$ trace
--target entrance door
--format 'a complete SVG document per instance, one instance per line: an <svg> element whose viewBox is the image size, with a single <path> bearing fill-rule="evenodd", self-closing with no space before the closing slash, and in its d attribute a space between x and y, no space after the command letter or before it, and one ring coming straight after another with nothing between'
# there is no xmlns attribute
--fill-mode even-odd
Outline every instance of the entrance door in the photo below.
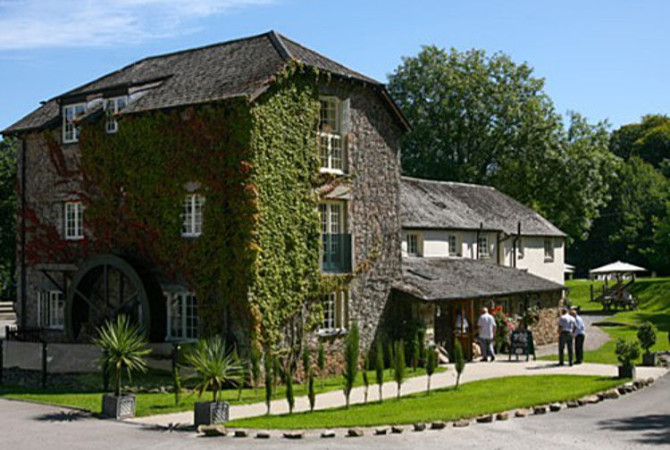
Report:
<svg viewBox="0 0 670 450"><path fill-rule="evenodd" d="M464 356L468 361L472 360L472 349L474 338L474 327L476 326L474 319L473 302L466 300L451 302L452 334L452 342L459 341L463 350ZM453 355L453 347L452 352Z"/></svg>

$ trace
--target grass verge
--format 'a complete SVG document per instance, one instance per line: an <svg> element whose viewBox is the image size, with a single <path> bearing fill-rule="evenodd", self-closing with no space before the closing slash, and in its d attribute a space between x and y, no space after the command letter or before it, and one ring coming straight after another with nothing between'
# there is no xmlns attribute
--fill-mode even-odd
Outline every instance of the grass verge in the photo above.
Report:
<svg viewBox="0 0 670 450"><path fill-rule="evenodd" d="M101 397L104 393L98 390L83 392L75 392L62 390L12 387L0 387L0 397L29 401L88 410L98 414L101 409ZM136 416L140 417L158 414L193 410L193 404L198 401L211 399L211 395L204 395L201 400L194 392L182 393L180 405L176 405L174 394L170 393L137 393ZM238 391L233 389L224 390L220 394L221 398L233 405L255 403L264 401L264 388L259 388L257 397L252 388L242 389L242 397L238 402ZM315 380L315 389L318 394L343 389L343 380L341 376L337 377L319 378ZM296 396L303 396L307 394L305 385L294 385L294 392ZM412 377L425 375L425 370L419 368L415 372L408 369L407 376ZM285 399L285 386L279 386L274 399ZM362 377L360 373L354 385L358 386L362 385ZM374 380L374 371L369 371L369 379ZM386 370L386 381L390 380L391 376ZM435 373L444 372L445 368L439 368Z"/></svg>
<svg viewBox="0 0 670 450"><path fill-rule="evenodd" d="M464 384L457 390L449 388L434 391L429 395L422 393L395 399L361 405L353 405L349 409L341 408L286 415L256 417L229 422L226 426L243 428L282 429L335 428L357 426L373 426L391 424L404 424L475 417L481 415L553 402L572 400L617 386L623 381L613 378L591 376L559 375L540 375L499 378L472 382Z"/></svg>

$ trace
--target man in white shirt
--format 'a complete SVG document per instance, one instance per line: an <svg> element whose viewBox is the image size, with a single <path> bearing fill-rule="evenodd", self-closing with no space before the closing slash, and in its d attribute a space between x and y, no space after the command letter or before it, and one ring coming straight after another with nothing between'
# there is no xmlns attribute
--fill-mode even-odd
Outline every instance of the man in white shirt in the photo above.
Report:
<svg viewBox="0 0 670 450"><path fill-rule="evenodd" d="M576 308L571 308L570 315L574 318L576 323L575 334L575 364L581 364L583 361L583 353L585 337L585 325L583 319L579 316Z"/></svg>
<svg viewBox="0 0 670 450"><path fill-rule="evenodd" d="M477 323L479 331L479 338L482 349L482 361L487 361L490 354L492 362L495 360L495 355L493 345L496 329L496 325L495 318L489 314L487 308L481 308L481 316L480 316Z"/></svg>
<svg viewBox="0 0 670 450"><path fill-rule="evenodd" d="M567 308L561 308L561 315L558 321L559 345L559 365L564 366L564 352L566 345L568 349L569 366L573 366L573 336L576 330L576 321L568 312Z"/></svg>

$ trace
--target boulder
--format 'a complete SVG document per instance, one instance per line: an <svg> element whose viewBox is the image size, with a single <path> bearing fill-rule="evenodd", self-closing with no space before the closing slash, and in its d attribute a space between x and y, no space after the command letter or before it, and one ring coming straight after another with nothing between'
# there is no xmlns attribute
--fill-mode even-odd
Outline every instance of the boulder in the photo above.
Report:
<svg viewBox="0 0 670 450"><path fill-rule="evenodd" d="M292 431L288 432L284 432L283 435L284 438L294 440L298 439L302 439L304 436L304 432L302 431Z"/></svg>
<svg viewBox="0 0 670 450"><path fill-rule="evenodd" d="M209 437L222 436L226 436L227 432L224 426L220 425L200 425L197 429L198 433L202 434L205 436Z"/></svg>
<svg viewBox="0 0 670 450"><path fill-rule="evenodd" d="M248 432L245 430L235 430L234 435L234 437L239 438L248 437Z"/></svg>
<svg viewBox="0 0 670 450"><path fill-rule="evenodd" d="M446 428L446 422L442 421L434 421L436 422L432 422L430 427L432 431L433 430L441 430Z"/></svg>
<svg viewBox="0 0 670 450"><path fill-rule="evenodd" d="M510 412L501 412L497 414L496 415L496 421L504 421L508 420L510 416L509 413Z"/></svg>
<svg viewBox="0 0 670 450"><path fill-rule="evenodd" d="M476 418L476 421L479 423L492 423L494 419L494 416L491 414L487 414L489 415L484 415Z"/></svg>
<svg viewBox="0 0 670 450"><path fill-rule="evenodd" d="M422 423L415 423L413 424L413 428L415 432L420 432L426 430L426 424L421 422Z"/></svg>
<svg viewBox="0 0 670 450"><path fill-rule="evenodd" d="M563 410L563 405L559 403L553 403L549 405L549 410L552 412L559 412L562 408Z"/></svg>
<svg viewBox="0 0 670 450"><path fill-rule="evenodd" d="M580 404L578 401L574 400L571 400L566 403L566 404L568 408L576 408L580 406Z"/></svg>
<svg viewBox="0 0 670 450"><path fill-rule="evenodd" d="M531 412L527 409L517 409L515 413L515 417L519 418L523 418L527 417L530 413Z"/></svg>
<svg viewBox="0 0 670 450"><path fill-rule="evenodd" d="M347 432L347 436L350 437L360 437L364 436L364 432L363 429L359 428L350 428Z"/></svg>
<svg viewBox="0 0 670 450"><path fill-rule="evenodd" d="M649 385L650 385L654 383L655 379L653 377L649 377L649 379L648 377L646 381L648 386Z"/></svg>
<svg viewBox="0 0 670 450"><path fill-rule="evenodd" d="M456 420L453 424L453 427L459 428L462 427L468 427L470 424L470 420L465 419L461 419L457 421Z"/></svg>
<svg viewBox="0 0 670 450"><path fill-rule="evenodd" d="M397 425L391 427L391 433L395 434L399 434L403 433L404 429L402 426L397 426Z"/></svg>
<svg viewBox="0 0 670 450"><path fill-rule="evenodd" d="M533 414L537 415L546 414L547 412L547 407L543 405L539 406L537 406L533 408Z"/></svg>
<svg viewBox="0 0 670 450"><path fill-rule="evenodd" d="M377 435L387 435L389 430L387 427L378 427L380 428L376 428L374 434Z"/></svg>
<svg viewBox="0 0 670 450"><path fill-rule="evenodd" d="M603 399L616 399L620 398L620 396L619 392L615 389L611 389L607 391L601 394L601 395Z"/></svg>
<svg viewBox="0 0 670 450"><path fill-rule="evenodd" d="M334 438L336 435L334 431L330 430L324 430L321 434L321 438Z"/></svg>
<svg viewBox="0 0 670 450"><path fill-rule="evenodd" d="M270 437L270 433L264 431L261 431L257 432L255 437L258 439L269 439Z"/></svg>

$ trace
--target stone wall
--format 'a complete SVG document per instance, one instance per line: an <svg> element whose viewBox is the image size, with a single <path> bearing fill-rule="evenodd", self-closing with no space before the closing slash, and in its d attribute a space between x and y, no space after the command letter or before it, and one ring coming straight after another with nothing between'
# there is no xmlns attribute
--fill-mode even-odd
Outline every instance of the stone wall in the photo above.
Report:
<svg viewBox="0 0 670 450"><path fill-rule="evenodd" d="M392 282L399 277L401 269L400 236L401 225L399 214L400 153L399 142L402 131L379 94L358 83L333 81L320 87L320 95L336 96L342 100L349 100L348 134L347 139L348 169L345 179L350 189L348 204L348 230L353 236L354 269L360 271L351 284L349 306L349 320L359 323L362 349L369 347L377 334L383 314L390 299ZM332 342L335 349L340 345Z"/></svg>

